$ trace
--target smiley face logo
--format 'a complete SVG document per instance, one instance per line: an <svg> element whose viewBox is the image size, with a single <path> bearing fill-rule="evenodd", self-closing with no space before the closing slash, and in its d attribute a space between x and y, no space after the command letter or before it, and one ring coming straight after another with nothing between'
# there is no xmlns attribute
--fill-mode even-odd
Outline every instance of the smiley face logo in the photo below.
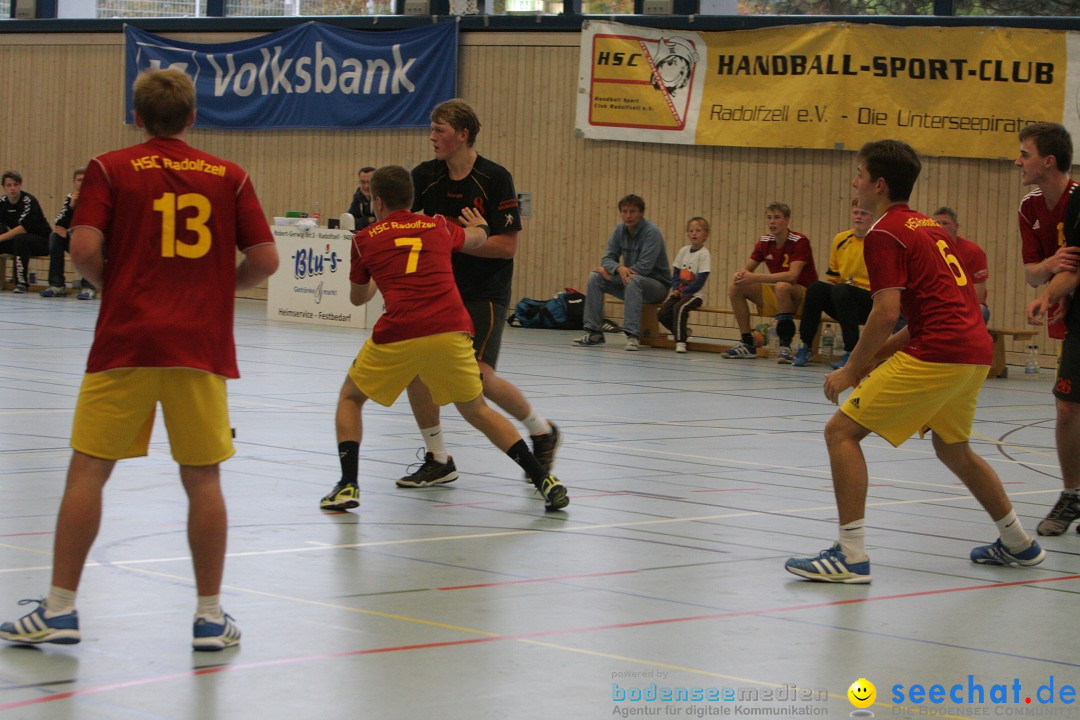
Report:
<svg viewBox="0 0 1080 720"><path fill-rule="evenodd" d="M860 678L851 685L848 690L848 697L853 706L862 709L867 708L873 704L876 698L876 688L872 683L864 678Z"/></svg>

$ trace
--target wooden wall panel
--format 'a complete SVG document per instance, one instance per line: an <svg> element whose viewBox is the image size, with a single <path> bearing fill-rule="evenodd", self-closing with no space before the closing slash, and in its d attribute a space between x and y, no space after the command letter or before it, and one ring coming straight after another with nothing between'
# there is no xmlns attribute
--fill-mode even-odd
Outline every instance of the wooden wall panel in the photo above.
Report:
<svg viewBox="0 0 1080 720"><path fill-rule="evenodd" d="M725 305L727 278L745 262L754 241L764 231L764 205L776 199L793 206L792 227L811 236L819 269L825 271L831 237L847 226L853 151L703 147L581 140L573 136L578 77L578 36L570 33L470 33L461 36L459 94L474 103L483 124L476 149L512 170L518 190L532 192L532 217L525 219L513 295L544 297L566 286L582 288L618 218L616 200L630 191L642 195L647 203L646 215L664 231L671 256L685 242L684 225L689 216L702 215L712 223L713 273L707 287L707 303ZM26 189L40 199L48 215L57 212L68 189L71 169L97 153L139 141L140 133L122 123L123 55L122 35L0 35L0 62L6 71L6 97L25 100L11 106L0 141L0 165L23 172ZM189 142L238 162L249 171L269 216L293 209L312 210L317 200L324 216L335 216L348 208L359 166L398 163L408 167L431 156L427 130L190 131ZM911 204L928 213L945 203L958 211L962 233L986 248L991 272L990 302L995 326L1022 326L1023 307L1036 293L1023 283L1015 215L1022 191L1012 161L927 158ZM702 335L735 338L729 317L694 320ZM204 42L235 40L243 34L177 34L182 39ZM1039 346L1048 357L1057 351L1045 337ZM1018 362L1024 343L1015 343L1010 360Z"/></svg>

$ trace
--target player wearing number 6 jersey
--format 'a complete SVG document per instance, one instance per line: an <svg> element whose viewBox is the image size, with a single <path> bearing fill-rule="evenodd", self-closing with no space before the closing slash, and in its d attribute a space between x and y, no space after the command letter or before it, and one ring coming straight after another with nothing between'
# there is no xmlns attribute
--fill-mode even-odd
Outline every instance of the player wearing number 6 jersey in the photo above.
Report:
<svg viewBox="0 0 1080 720"><path fill-rule="evenodd" d="M922 166L915 151L903 142L886 140L866 144L859 152L857 174L853 181L860 207L870 210L878 219L865 238L864 251L874 302L862 336L844 367L826 376L824 392L835 403L840 393L868 374L826 426L825 432L839 513L839 541L816 556L788 559L786 570L811 580L847 583L870 583L870 566L865 547L864 515L868 481L867 466L860 447L861 440L873 431L897 447L915 432L933 431L933 446L939 459L962 480L998 526L1001 539L971 551L972 562L1009 566L1039 564L1046 556L1038 544L1024 531L995 471L968 446L978 396L991 361L992 342L985 328L973 284L955 254L951 237L936 221L910 209L906 203ZM889 335L902 310L907 327ZM889 358L874 370L874 360Z"/></svg>
<svg viewBox="0 0 1080 720"><path fill-rule="evenodd" d="M336 429L342 477L335 487L319 503L323 510L346 510L359 506L358 458L362 432L362 408L368 398L389 407L415 378L425 383L437 407L454 402L462 416L522 467L543 496L548 510L560 509L570 503L565 489L538 461L510 422L483 402L481 373L471 343L473 324L456 288L451 261L453 252L483 247L491 231L483 216L467 206L461 210L461 226L441 215L434 217L411 212L413 185L409 172L400 166L386 166L375 171L371 183L375 223L355 233L351 257L351 301L358 306L369 301L378 285L387 308L354 361L340 391L336 415Z"/></svg>
<svg viewBox="0 0 1080 720"><path fill-rule="evenodd" d="M15 642L72 644L81 641L75 599L83 566L101 521L103 488L117 460L146 454L157 404L161 404L172 449L189 502L188 535L198 596L193 641L195 650L218 650L238 644L241 634L219 603L227 531L226 510L219 483L219 463L233 454L224 378L238 377L232 331L234 290L258 285L277 269L278 257L272 237L247 175L236 165L195 150L183 141L184 132L195 120L195 88L188 76L176 69L141 73L133 87L135 122L151 136L145 143L99 156L90 162L72 224L71 254L81 274L105 292L76 410L71 444L74 450L56 526L52 584L47 599L20 620L0 624L0 637ZM133 606L117 606L114 618L131 613ZM238 267L235 258L237 248L246 254Z"/></svg>

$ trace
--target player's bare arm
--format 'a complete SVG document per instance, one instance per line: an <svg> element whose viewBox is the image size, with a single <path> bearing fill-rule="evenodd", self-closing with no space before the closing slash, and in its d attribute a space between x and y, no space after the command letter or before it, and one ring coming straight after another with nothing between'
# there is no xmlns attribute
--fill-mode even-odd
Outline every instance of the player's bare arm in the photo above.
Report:
<svg viewBox="0 0 1080 720"><path fill-rule="evenodd" d="M361 285L350 283L350 302L355 306L361 306L370 301L377 291L377 287L373 280Z"/></svg>
<svg viewBox="0 0 1080 720"><path fill-rule="evenodd" d="M105 238L102 232L96 228L88 226L78 226L71 229L72 235L70 246L70 252L74 265L81 275L99 289L104 288L104 281L103 277L105 261L103 247Z"/></svg>
<svg viewBox="0 0 1080 720"><path fill-rule="evenodd" d="M1062 246L1051 256L1038 263L1029 263L1025 265L1025 278L1030 286L1037 287L1049 281L1058 274L1064 271L1076 271L1080 263L1080 247L1074 246Z"/></svg>
<svg viewBox="0 0 1080 720"><path fill-rule="evenodd" d="M900 314L900 289L893 288L880 291L874 295L872 309L859 340L844 367L826 375L823 389L827 399L834 404L838 403L840 393L858 383L859 379L867 374L872 367L874 359L884 347L892 334L892 330Z"/></svg>
<svg viewBox="0 0 1080 720"><path fill-rule="evenodd" d="M465 230L465 240L462 251L472 255L484 257L497 257L490 255L482 255L475 251L485 244L490 239L494 239L490 236L491 230L483 216L472 208L466 207L462 209L462 213L458 220Z"/></svg>
<svg viewBox="0 0 1080 720"><path fill-rule="evenodd" d="M249 248L245 251L243 260L237 268L236 279L236 289L241 290L256 287L266 281L278 268L279 258L275 243L265 243Z"/></svg>

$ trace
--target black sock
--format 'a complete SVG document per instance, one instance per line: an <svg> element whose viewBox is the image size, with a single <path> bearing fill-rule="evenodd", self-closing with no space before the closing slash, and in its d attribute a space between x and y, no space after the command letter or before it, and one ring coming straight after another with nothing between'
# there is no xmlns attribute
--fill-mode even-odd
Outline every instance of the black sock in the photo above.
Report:
<svg viewBox="0 0 1080 720"><path fill-rule="evenodd" d="M353 441L345 441L338 444L339 457L342 473L342 481L357 485L358 471L358 466L359 442Z"/></svg>
<svg viewBox="0 0 1080 720"><path fill-rule="evenodd" d="M777 321L777 333L780 346L790 347L791 342L794 337L796 329L792 317L791 313L783 313L775 316Z"/></svg>
<svg viewBox="0 0 1080 720"><path fill-rule="evenodd" d="M741 342L748 347L753 348L755 347L755 340L753 334L749 332L741 334Z"/></svg>
<svg viewBox="0 0 1080 720"><path fill-rule="evenodd" d="M516 443L509 448L506 453L511 459L521 467L532 480L535 485L539 485L547 476L543 468L532 453L523 439L519 439Z"/></svg>

